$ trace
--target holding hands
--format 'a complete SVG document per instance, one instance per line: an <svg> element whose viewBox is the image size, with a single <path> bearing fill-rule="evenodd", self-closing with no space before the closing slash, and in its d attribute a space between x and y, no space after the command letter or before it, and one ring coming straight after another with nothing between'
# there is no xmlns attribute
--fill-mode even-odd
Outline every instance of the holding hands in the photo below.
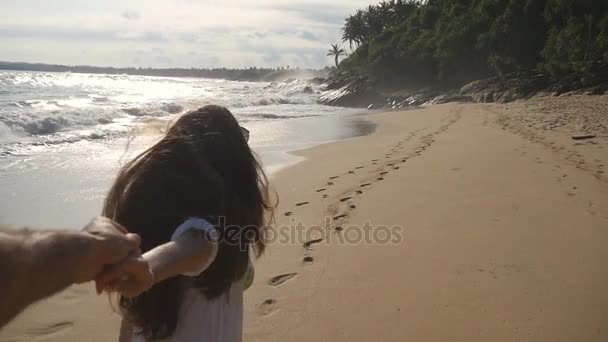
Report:
<svg viewBox="0 0 608 342"><path fill-rule="evenodd" d="M116 264L107 267L95 277L97 292L118 292L123 296L129 298L135 297L150 289L154 284L173 277L182 275L191 277L195 277L204 271L216 257L218 250L218 244L203 230L187 228L180 234L173 237L171 241L147 251L144 255L138 250Z"/></svg>
<svg viewBox="0 0 608 342"><path fill-rule="evenodd" d="M83 240L81 262L76 270L76 282L81 283L95 280L98 294L103 291L118 292L126 297L135 297L148 289L154 284L154 278L147 263L141 255L139 248L141 240L138 235L128 233L127 229L115 222L105 217L97 217L81 230Z"/></svg>
<svg viewBox="0 0 608 342"><path fill-rule="evenodd" d="M120 293L123 297L131 298L139 295L153 286L155 282L155 278L153 273L147 260L138 253L138 255L129 257L120 263L110 267L105 270L95 279L96 285L96 289L99 295L103 291Z"/></svg>
<svg viewBox="0 0 608 342"><path fill-rule="evenodd" d="M139 235L128 233L127 229L121 225L105 217L97 217L84 227L80 233L74 233L70 244L79 256L79 261L76 265L75 269L74 282L79 283L84 283L93 280L109 265L113 265L120 262L138 250L141 242Z"/></svg>

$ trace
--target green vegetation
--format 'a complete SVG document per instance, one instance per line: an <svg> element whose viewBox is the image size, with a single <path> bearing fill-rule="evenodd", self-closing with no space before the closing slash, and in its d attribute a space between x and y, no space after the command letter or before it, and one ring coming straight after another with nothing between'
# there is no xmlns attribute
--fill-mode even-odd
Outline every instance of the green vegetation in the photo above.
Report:
<svg viewBox="0 0 608 342"><path fill-rule="evenodd" d="M19 62L4 62L0 61L0 70L27 71L52 72L65 72L99 74L123 74L149 76L172 77L196 77L216 79L224 79L240 81L256 81L279 82L292 78L311 78L326 77L330 70L328 67L322 70L293 68L288 67L270 68L259 68L253 67L241 69L231 68L219 68L209 69L191 68L187 69L181 68L166 68L162 69L148 68L122 68L106 67L84 66L75 66L44 64L35 64Z"/></svg>
<svg viewBox="0 0 608 342"><path fill-rule="evenodd" d="M331 50L330 48L326 56L334 56L335 60L335 64L337 68L339 64L339 57L347 54L346 53L339 45L340 44L331 44Z"/></svg>
<svg viewBox="0 0 608 342"><path fill-rule="evenodd" d="M574 73L597 77L597 70L608 65L608 0L429 0L425 1L401 0L388 0L358 11L346 19L343 29L343 39L355 51L341 63L335 77L366 78L373 84L389 88L402 88L426 86L445 87L458 86L472 80L494 76L500 76L517 71L535 69L548 73L558 80Z"/></svg>

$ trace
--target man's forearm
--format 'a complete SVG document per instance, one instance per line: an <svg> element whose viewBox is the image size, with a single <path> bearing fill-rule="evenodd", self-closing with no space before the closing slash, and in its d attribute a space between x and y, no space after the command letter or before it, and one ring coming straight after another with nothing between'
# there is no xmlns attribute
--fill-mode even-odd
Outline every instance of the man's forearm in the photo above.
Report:
<svg viewBox="0 0 608 342"><path fill-rule="evenodd" d="M1 230L0 235L0 296L2 304L0 308L0 327L6 323L31 303L49 296L64 289L75 282L75 273L78 266L79 250L87 247L83 234L79 232L48 232L21 230Z"/></svg>

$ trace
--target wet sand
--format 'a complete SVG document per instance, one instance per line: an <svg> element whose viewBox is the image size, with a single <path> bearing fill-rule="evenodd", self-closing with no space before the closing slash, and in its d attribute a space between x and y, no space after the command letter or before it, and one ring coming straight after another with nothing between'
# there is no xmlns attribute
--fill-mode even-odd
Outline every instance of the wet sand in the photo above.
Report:
<svg viewBox="0 0 608 342"><path fill-rule="evenodd" d="M372 114L367 117L378 126L374 134L318 146L296 153L306 159L273 175L274 186L280 197L274 240L265 256L256 263L256 279L245 295L245 341L605 341L608 337L608 293L603 288L608 279L604 272L608 258L608 179L603 171L608 161L608 97L577 96L537 99L505 105L439 105L420 110ZM90 286L76 287L27 311L0 334L0 340L73 341L107 341L116 337L118 318L110 313L106 297L95 297ZM573 141L570 136L585 133L596 138ZM569 123L578 120L588 127ZM572 117L562 126L564 115Z"/></svg>

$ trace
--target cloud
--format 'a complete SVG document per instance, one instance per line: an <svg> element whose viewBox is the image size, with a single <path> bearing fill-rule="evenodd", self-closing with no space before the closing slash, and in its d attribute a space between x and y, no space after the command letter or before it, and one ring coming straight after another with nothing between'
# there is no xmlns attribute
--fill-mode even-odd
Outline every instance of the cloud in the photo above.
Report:
<svg viewBox="0 0 608 342"><path fill-rule="evenodd" d="M127 10L122 13L122 17L128 20L137 20L141 17L140 16L139 12L131 10Z"/></svg>
<svg viewBox="0 0 608 342"><path fill-rule="evenodd" d="M0 9L4 17L0 24L0 56L6 60L49 63L157 67L189 67L224 66L228 67L261 66L323 67L333 63L325 54L330 43L340 40L340 28L345 18L356 9L368 4L370 0L335 0L330 4L316 0L241 0L108 0L91 2L87 0L56 0L45 2L37 0L0 0Z"/></svg>
<svg viewBox="0 0 608 342"><path fill-rule="evenodd" d="M146 31L142 32L134 31L120 31L98 30L91 30L87 29L75 30L59 28L39 27L28 27L24 28L16 27L0 27L0 37L7 38L34 39L43 39L51 41L56 41L58 40L96 42L103 41L116 41L120 40L150 42L165 42L167 40L162 33L153 31Z"/></svg>
<svg viewBox="0 0 608 342"><path fill-rule="evenodd" d="M313 41L320 41L320 38L315 34L309 31L302 31L299 36L303 39Z"/></svg>
<svg viewBox="0 0 608 342"><path fill-rule="evenodd" d="M343 7L331 5L314 3L312 4L302 3L294 5L290 4L274 5L272 9L299 16L307 20L317 23L335 25L337 26L343 24L349 13L345 11Z"/></svg>
<svg viewBox="0 0 608 342"><path fill-rule="evenodd" d="M147 32L127 31L122 32L118 32L114 33L114 37L121 39L132 41L153 42L166 42L167 38L163 34L159 32L155 32L151 31Z"/></svg>

